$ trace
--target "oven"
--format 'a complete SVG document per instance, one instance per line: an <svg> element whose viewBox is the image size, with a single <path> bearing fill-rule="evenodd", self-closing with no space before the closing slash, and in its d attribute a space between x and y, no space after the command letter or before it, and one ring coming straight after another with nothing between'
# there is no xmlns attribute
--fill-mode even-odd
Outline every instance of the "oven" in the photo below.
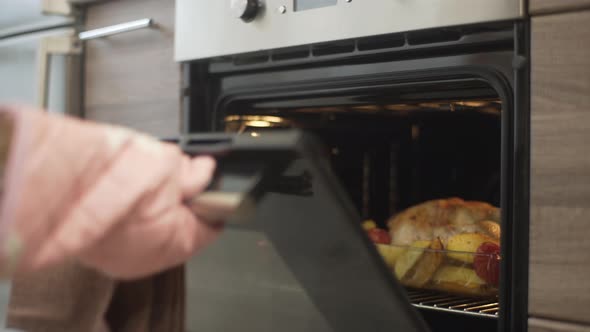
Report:
<svg viewBox="0 0 590 332"><path fill-rule="evenodd" d="M424 1L332 0L200 1L178 0L176 11L176 58L183 63L184 149L191 153L216 153L220 162L218 174L201 203L230 203L231 214L222 239L189 264L187 319L190 331L464 331L526 331L528 273L529 80L528 28L521 1Z"/></svg>

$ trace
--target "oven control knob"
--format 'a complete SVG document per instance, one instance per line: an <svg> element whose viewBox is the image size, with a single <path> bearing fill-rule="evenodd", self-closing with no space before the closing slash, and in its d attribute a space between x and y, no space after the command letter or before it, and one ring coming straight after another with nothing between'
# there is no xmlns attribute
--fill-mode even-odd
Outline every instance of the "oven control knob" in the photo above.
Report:
<svg viewBox="0 0 590 332"><path fill-rule="evenodd" d="M259 0L230 0L231 2L230 6L233 14L236 18L239 18L246 22L252 21L258 13L259 7Z"/></svg>

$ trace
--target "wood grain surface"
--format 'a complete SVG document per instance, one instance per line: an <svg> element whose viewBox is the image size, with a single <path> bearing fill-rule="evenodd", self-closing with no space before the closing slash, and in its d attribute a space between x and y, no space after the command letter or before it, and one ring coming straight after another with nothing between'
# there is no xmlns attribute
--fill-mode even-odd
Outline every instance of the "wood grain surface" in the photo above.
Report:
<svg viewBox="0 0 590 332"><path fill-rule="evenodd" d="M554 13L558 12L573 11L586 8L590 8L590 0L529 0L529 11L532 15Z"/></svg>
<svg viewBox="0 0 590 332"><path fill-rule="evenodd" d="M178 135L180 126L180 84L181 80L180 67L173 59L174 19L174 0L121 0L96 3L88 7L86 29L92 29L144 18L153 18L158 26L153 29L144 29L86 42L85 87L85 116L90 119L127 126L160 137L174 137Z"/></svg>
<svg viewBox="0 0 590 332"><path fill-rule="evenodd" d="M546 320L542 319L535 318L531 318L529 321L529 332L590 332L590 326L573 324L555 321Z"/></svg>
<svg viewBox="0 0 590 332"><path fill-rule="evenodd" d="M532 18L532 62L531 111L532 115L531 162L531 198L529 310L531 315L561 320L590 323L590 147L590 11L578 12Z"/></svg>

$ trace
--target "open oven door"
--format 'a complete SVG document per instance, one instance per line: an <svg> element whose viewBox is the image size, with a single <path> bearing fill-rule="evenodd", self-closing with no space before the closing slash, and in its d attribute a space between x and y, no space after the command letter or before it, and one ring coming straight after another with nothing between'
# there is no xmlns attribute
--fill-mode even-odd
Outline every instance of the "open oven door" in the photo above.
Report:
<svg viewBox="0 0 590 332"><path fill-rule="evenodd" d="M190 202L196 214L210 221L227 219L226 234L240 230L260 234L269 241L266 246L255 236L250 237L253 246L270 248L282 263L288 272L266 271L253 271L260 262L258 258L248 257L247 246L217 255L204 253L205 258L195 257L196 264L207 264L207 258L219 264L216 268L204 267L193 277L202 289L198 297L202 304L191 307L189 298L188 331L230 330L287 331L295 330L316 331L351 331L392 332L428 331L427 327L420 316L410 304L403 289L393 277L361 227L360 217L330 169L322 147L310 135L297 131L282 131L269 133L250 133L238 135L206 134L184 137L182 144L184 151L192 155L214 154L219 162L216 176L208 191ZM297 325L307 318L300 316L302 310L295 302L281 299L281 292L304 293L322 322ZM275 290L276 295L269 294L264 301L268 306L257 314L248 299L263 296L260 291ZM269 274L291 273L293 280L289 282L267 282ZM222 314L208 309L219 305L226 298ZM212 270L219 269L220 260L227 260L217 275L212 275ZM284 311L289 311L293 322L283 321ZM240 319L232 311L251 313ZM191 326L191 315L201 318ZM234 284L253 279L250 283L238 286ZM268 317L253 317L265 312ZM262 324L252 321L265 320Z"/></svg>

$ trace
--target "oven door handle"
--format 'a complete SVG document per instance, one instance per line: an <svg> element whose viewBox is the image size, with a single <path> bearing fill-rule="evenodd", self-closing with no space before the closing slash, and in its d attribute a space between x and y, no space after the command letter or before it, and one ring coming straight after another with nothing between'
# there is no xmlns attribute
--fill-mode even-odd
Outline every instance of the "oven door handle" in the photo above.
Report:
<svg viewBox="0 0 590 332"><path fill-rule="evenodd" d="M84 41L107 37L119 34L133 31L148 28L152 28L156 26L155 21L151 18L144 18L138 20L117 24L109 26L81 32L78 35L79 40Z"/></svg>

